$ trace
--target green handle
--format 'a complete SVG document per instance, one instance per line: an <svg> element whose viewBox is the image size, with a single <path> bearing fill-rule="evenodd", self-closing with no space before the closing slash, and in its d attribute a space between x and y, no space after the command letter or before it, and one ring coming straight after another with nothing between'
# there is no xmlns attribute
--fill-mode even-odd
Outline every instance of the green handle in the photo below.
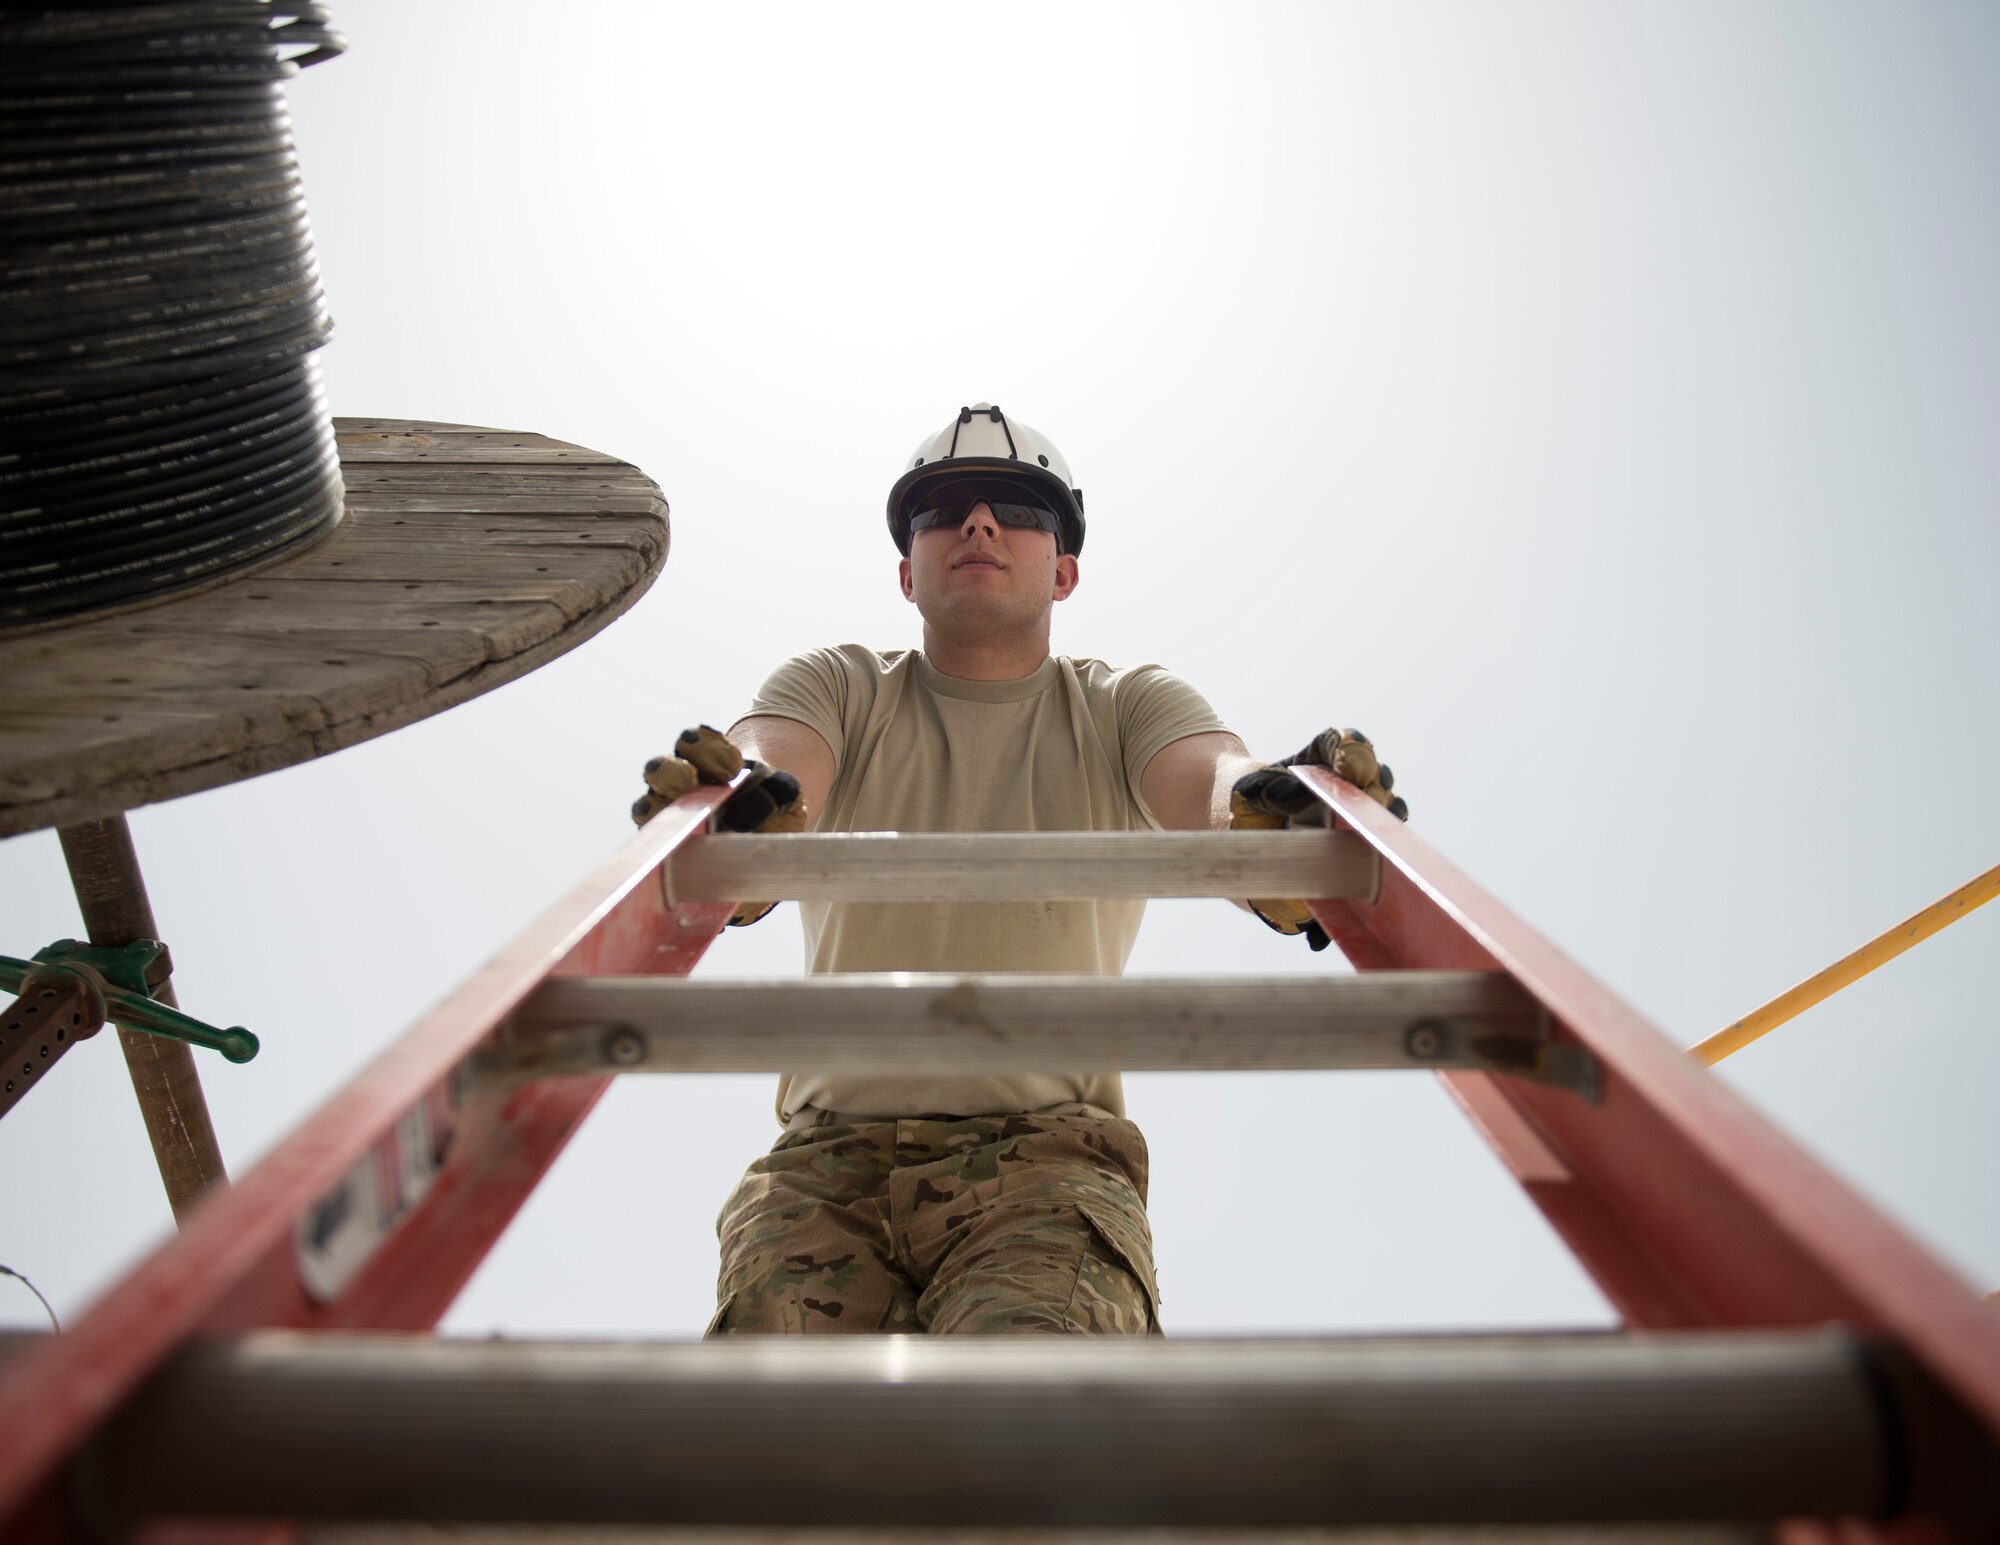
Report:
<svg viewBox="0 0 2000 1545"><path fill-rule="evenodd" d="M257 1055L259 1048L257 1036L241 1026L219 1030L164 1005L114 988L107 992L107 1019L121 1027L181 1041L220 1052L228 1061L238 1064L247 1063Z"/></svg>
<svg viewBox="0 0 2000 1545"><path fill-rule="evenodd" d="M149 998L117 986L105 986L106 1018L120 1027L177 1040L219 1052L230 1062L240 1064L253 1060L260 1048L257 1036L242 1026L218 1029ZM18 994L30 970L38 963L0 956L0 989ZM54 972L70 969L62 962L39 962L45 971Z"/></svg>

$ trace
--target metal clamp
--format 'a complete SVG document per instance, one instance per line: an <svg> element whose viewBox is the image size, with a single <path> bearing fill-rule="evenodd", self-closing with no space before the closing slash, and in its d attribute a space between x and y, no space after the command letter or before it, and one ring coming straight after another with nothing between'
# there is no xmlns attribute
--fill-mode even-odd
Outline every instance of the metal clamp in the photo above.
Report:
<svg viewBox="0 0 2000 1545"><path fill-rule="evenodd" d="M1525 1036L1428 1016L1412 1022L1404 1034L1404 1048L1411 1062L1466 1067L1507 1074L1570 1089L1594 1105L1601 1097L1601 1074L1595 1057L1582 1046L1542 1036Z"/></svg>
<svg viewBox="0 0 2000 1545"><path fill-rule="evenodd" d="M0 991L20 994L30 979L45 989L76 981L95 991L103 1005L97 1024L69 1039L95 1032L103 1022L222 1053L231 1063L248 1063L258 1052L258 1039L239 1024L220 1031L152 999L153 990L174 974L174 962L160 941L145 939L117 947L83 945L74 939L60 939L28 962L0 955Z"/></svg>

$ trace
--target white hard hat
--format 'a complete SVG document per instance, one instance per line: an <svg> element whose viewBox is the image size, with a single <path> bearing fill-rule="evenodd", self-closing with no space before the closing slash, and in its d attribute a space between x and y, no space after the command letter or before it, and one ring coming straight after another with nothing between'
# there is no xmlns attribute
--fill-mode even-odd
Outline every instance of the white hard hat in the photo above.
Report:
<svg viewBox="0 0 2000 1545"><path fill-rule="evenodd" d="M1067 463L1051 441L1018 419L1010 419L996 405L980 403L962 408L946 427L916 446L889 495L887 510L890 531L900 552L908 556L911 540L910 519L917 506L912 499L922 486L938 478L974 473L1017 479L1042 491L1056 508L1059 522L1058 551L1079 554L1086 533L1081 490L1074 486Z"/></svg>

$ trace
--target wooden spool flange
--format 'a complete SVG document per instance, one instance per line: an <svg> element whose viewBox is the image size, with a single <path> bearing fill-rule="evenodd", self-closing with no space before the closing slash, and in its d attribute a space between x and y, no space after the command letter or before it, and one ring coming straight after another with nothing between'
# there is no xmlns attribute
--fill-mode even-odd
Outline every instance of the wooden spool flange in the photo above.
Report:
<svg viewBox="0 0 2000 1545"><path fill-rule="evenodd" d="M667 505L656 485L628 462L536 435L411 421L336 419L347 498L343 527L313 550L220 586L146 608L0 640L0 836L93 820L296 764L420 720L520 676L585 641L636 601L663 565L668 547Z"/></svg>

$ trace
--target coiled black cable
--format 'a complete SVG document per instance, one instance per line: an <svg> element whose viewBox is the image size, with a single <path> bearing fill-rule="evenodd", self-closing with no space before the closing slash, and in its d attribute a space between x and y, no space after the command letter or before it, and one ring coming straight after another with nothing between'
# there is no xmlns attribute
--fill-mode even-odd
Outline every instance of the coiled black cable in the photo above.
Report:
<svg viewBox="0 0 2000 1545"><path fill-rule="evenodd" d="M333 531L344 498L332 430L313 354L330 335L282 88L287 77L344 49L322 5L281 0L128 0L29 9L0 5L0 631L34 626L183 593L307 547Z"/></svg>

